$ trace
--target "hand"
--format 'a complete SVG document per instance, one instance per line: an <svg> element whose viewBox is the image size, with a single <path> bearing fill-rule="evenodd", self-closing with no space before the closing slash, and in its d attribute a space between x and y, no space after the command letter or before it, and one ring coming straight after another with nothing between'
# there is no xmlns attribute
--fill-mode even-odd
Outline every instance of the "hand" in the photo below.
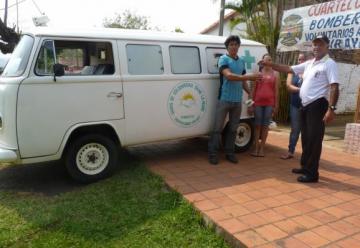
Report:
<svg viewBox="0 0 360 248"><path fill-rule="evenodd" d="M335 114L333 110L329 109L328 109L323 119L323 120L325 123L326 124L330 123L333 119L334 121L335 115Z"/></svg>
<svg viewBox="0 0 360 248"><path fill-rule="evenodd" d="M248 76L248 80L251 81L260 81L262 78L262 74L260 73L254 73L246 75Z"/></svg>

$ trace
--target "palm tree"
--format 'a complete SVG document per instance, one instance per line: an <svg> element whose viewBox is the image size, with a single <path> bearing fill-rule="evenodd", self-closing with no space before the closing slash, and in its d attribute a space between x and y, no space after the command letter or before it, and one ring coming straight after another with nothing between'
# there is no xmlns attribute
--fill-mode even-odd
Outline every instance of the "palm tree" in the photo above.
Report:
<svg viewBox="0 0 360 248"><path fill-rule="evenodd" d="M239 17L233 20L231 24L233 27L240 23L246 23L247 29L248 38L253 40L258 41L266 45L271 56L275 58L276 52L276 48L279 37L281 15L284 4L284 0L244 0L240 1L238 0L231 3L226 4L225 7L227 9L231 9L239 13Z"/></svg>
<svg viewBox="0 0 360 248"><path fill-rule="evenodd" d="M276 60L276 49L279 37L281 20L285 2L284 0L244 0L240 1L238 0L230 4L225 5L225 9L231 9L239 13L239 17L232 21L231 25L234 27L240 23L245 23L247 28L247 38L260 42L266 45L269 53ZM283 82L280 87L280 100L280 108L278 113L275 117L276 121L286 122L288 118L288 95L285 83L284 74L282 80Z"/></svg>

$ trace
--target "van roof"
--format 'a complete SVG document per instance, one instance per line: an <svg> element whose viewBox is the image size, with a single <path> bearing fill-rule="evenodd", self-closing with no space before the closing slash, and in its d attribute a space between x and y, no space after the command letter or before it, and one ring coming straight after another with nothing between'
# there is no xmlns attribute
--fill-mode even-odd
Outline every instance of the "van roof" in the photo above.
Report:
<svg viewBox="0 0 360 248"><path fill-rule="evenodd" d="M32 29L25 34L31 34L35 36L65 37L80 38L92 38L115 39L147 40L148 41L154 40L159 41L172 41L194 43L209 43L218 45L221 44L223 45L226 37L217 36L209 35L191 34L181 33L172 32L172 33L167 32L163 32L148 30L132 30L128 29L106 28L77 29L72 29L68 28L64 29L60 29L44 27L40 27ZM256 46L265 46L258 42L253 41L241 38L241 45Z"/></svg>

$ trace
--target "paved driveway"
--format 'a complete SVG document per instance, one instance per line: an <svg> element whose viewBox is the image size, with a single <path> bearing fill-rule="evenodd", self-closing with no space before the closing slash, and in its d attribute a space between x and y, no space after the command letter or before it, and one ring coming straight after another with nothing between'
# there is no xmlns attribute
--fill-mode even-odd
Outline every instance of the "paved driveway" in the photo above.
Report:
<svg viewBox="0 0 360 248"><path fill-rule="evenodd" d="M320 168L320 182L316 184L301 184L296 182L296 176L289 171L299 165L299 153L295 159L283 161L278 157L286 151L288 137L271 131L265 158L255 158L246 153L238 154L239 164L235 165L226 162L223 155L219 166L209 165L207 161L207 138L200 138L134 147L129 151L137 156L141 156L152 171L163 176L167 184L178 191L201 212L205 219L217 229L229 242L238 247L360 247L360 157L347 154L338 149L324 147Z"/></svg>

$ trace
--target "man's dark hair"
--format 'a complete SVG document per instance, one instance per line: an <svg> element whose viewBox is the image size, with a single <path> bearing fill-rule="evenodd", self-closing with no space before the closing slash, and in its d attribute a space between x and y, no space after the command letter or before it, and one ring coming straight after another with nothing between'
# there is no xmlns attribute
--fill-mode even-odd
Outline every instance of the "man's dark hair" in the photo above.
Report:
<svg viewBox="0 0 360 248"><path fill-rule="evenodd" d="M238 44L240 45L241 43L239 36L235 35L231 35L226 39L225 44L224 42L226 48L228 48L228 47L230 43L230 42L234 41Z"/></svg>

